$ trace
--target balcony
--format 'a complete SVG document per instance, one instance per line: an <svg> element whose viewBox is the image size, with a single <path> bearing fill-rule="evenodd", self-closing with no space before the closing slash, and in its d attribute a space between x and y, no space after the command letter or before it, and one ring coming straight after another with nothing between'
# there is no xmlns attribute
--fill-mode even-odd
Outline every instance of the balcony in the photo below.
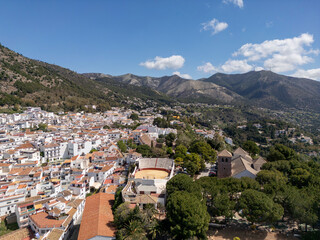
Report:
<svg viewBox="0 0 320 240"><path fill-rule="evenodd" d="M20 215L30 214L31 212L35 211L35 208L31 208L31 209L20 211Z"/></svg>

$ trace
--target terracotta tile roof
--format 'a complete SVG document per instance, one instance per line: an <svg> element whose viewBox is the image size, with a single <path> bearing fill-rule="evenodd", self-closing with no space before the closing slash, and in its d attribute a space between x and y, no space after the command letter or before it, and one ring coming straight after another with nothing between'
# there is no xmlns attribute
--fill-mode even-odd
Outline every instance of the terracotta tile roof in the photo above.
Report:
<svg viewBox="0 0 320 240"><path fill-rule="evenodd" d="M8 167L13 164L9 163L0 163L0 167Z"/></svg>
<svg viewBox="0 0 320 240"><path fill-rule="evenodd" d="M72 195L72 194L69 190L65 190L59 193L62 194L64 197Z"/></svg>
<svg viewBox="0 0 320 240"><path fill-rule="evenodd" d="M44 239L49 240L59 240L64 231L63 230L54 228L55 229L51 229L53 230L48 234L47 238Z"/></svg>
<svg viewBox="0 0 320 240"><path fill-rule="evenodd" d="M54 143L49 143L51 144L44 145L44 148L48 148L59 147L59 145Z"/></svg>
<svg viewBox="0 0 320 240"><path fill-rule="evenodd" d="M11 171L7 174L10 175L16 175L23 170L21 169L16 168L18 169L16 169L15 168L11 169Z"/></svg>
<svg viewBox="0 0 320 240"><path fill-rule="evenodd" d="M34 148L32 149L36 148L29 142L22 144L16 148L16 150L19 149L23 149Z"/></svg>
<svg viewBox="0 0 320 240"><path fill-rule="evenodd" d="M103 156L104 154L104 152L100 151L102 152L97 151L95 152L93 152L92 155L94 157L99 156Z"/></svg>
<svg viewBox="0 0 320 240"><path fill-rule="evenodd" d="M72 208L67 214L69 215L65 221L62 225L62 226L67 227L69 225L73 218L73 216L76 212L77 210L74 208Z"/></svg>
<svg viewBox="0 0 320 240"><path fill-rule="evenodd" d="M111 179L105 179L104 184L109 184L113 182L113 180Z"/></svg>
<svg viewBox="0 0 320 240"><path fill-rule="evenodd" d="M228 151L225 149L219 153L218 156L221 157L232 157L232 154Z"/></svg>
<svg viewBox="0 0 320 240"><path fill-rule="evenodd" d="M145 144L151 146L151 140L148 135L144 134L139 138L142 144Z"/></svg>
<svg viewBox="0 0 320 240"><path fill-rule="evenodd" d="M250 163L246 160L240 156L239 156L232 161L231 165L232 171L231 176L234 176L242 172L247 170L249 172L254 175L255 175L259 172L257 171L251 167L251 163Z"/></svg>
<svg viewBox="0 0 320 240"><path fill-rule="evenodd" d="M118 185L111 185L107 188L106 188L105 192L106 190L106 193L110 193L114 194L116 192Z"/></svg>
<svg viewBox="0 0 320 240"><path fill-rule="evenodd" d="M18 189L26 188L28 186L26 184L22 184L18 186Z"/></svg>
<svg viewBox="0 0 320 240"><path fill-rule="evenodd" d="M61 210L55 207L48 213L55 213L53 214L59 215L61 212Z"/></svg>
<svg viewBox="0 0 320 240"><path fill-rule="evenodd" d="M76 209L77 209L77 207L85 200L81 199L75 199L75 200L68 202L67 205L72 207Z"/></svg>
<svg viewBox="0 0 320 240"><path fill-rule="evenodd" d="M74 156L69 160L73 161L77 159L79 155L75 155L77 156Z"/></svg>
<svg viewBox="0 0 320 240"><path fill-rule="evenodd" d="M101 169L103 172L105 172L111 169L113 166L107 166L109 165L105 166Z"/></svg>
<svg viewBox="0 0 320 240"><path fill-rule="evenodd" d="M79 233L78 240L85 240L90 239L96 236L102 236L115 237L115 228L113 225L113 216L111 207L114 200L114 195L105 193L99 193L91 196L87 198L84 211Z"/></svg>
<svg viewBox="0 0 320 240"><path fill-rule="evenodd" d="M50 228L61 227L62 223L66 220L65 219L57 220L53 218L52 218L45 212L42 212L29 216L32 221L40 228Z"/></svg>
<svg viewBox="0 0 320 240"><path fill-rule="evenodd" d="M13 154L17 151L15 150L11 150L13 149L9 150L5 153L9 154Z"/></svg>

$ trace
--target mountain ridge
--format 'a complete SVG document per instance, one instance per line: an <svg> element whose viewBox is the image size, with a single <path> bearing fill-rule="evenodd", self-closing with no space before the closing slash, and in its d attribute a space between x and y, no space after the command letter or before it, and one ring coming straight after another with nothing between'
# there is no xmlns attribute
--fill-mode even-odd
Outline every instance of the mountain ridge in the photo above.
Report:
<svg viewBox="0 0 320 240"><path fill-rule="evenodd" d="M207 78L202 78L198 80L192 80L184 79L176 75L160 77L139 76L132 74L126 74L118 76L114 76L108 75L109 78L128 84L139 86L147 86L170 96L180 99L187 98L194 98L201 101L204 97L208 101L229 103L238 104L245 104L278 110L287 108L291 109L294 108L302 110L320 111L320 82L314 80L303 78L299 78L278 74L270 71L263 70L259 71L252 71L241 74L232 74L216 73Z"/></svg>
<svg viewBox="0 0 320 240"><path fill-rule="evenodd" d="M118 76L100 73L85 73L81 74L59 66L27 58L5 47L0 44L0 107L20 105L25 106L40 106L47 110L57 111L62 109L71 111L86 110L84 106L91 105L97 105L99 110L107 109L111 106L145 105L147 103L152 106L152 101L162 104L168 104L176 101L185 102L198 102L214 104L222 104L239 105L268 108L275 110L289 110L294 109L320 112L320 82L303 78L298 78L277 74L270 71L249 72L242 74L231 74L217 73L209 77L196 80L185 79L176 75L159 77L139 76L130 73Z"/></svg>
<svg viewBox="0 0 320 240"><path fill-rule="evenodd" d="M229 90L224 87L219 86L213 83L208 83L200 81L191 80L182 78L176 75L159 77L142 76L138 76L133 74L127 74L116 76L100 77L100 74L92 73L83 74L92 79L103 81L105 79L113 79L113 80L131 85L140 86L138 87L145 86L154 89L174 98L180 99L180 100L189 98L200 99L207 98L217 103L229 103L242 100L241 96Z"/></svg>

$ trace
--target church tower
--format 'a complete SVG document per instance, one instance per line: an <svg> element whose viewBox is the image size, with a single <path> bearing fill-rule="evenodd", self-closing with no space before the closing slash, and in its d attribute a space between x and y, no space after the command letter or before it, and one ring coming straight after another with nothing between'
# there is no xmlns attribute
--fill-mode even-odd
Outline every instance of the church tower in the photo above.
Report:
<svg viewBox="0 0 320 240"><path fill-rule="evenodd" d="M217 174L218 178L223 178L230 177L231 175L231 165L232 155L229 151L225 150L222 150L218 155L218 162L217 164L218 170Z"/></svg>

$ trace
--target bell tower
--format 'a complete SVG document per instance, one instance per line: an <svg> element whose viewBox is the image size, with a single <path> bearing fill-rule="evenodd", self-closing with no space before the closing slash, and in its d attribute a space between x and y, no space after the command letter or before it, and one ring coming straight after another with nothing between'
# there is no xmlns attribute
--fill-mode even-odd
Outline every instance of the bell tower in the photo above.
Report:
<svg viewBox="0 0 320 240"><path fill-rule="evenodd" d="M223 178L230 177L231 175L231 167L232 155L229 151L225 150L224 150L218 154L218 165L217 163L218 170L217 174L218 178Z"/></svg>

